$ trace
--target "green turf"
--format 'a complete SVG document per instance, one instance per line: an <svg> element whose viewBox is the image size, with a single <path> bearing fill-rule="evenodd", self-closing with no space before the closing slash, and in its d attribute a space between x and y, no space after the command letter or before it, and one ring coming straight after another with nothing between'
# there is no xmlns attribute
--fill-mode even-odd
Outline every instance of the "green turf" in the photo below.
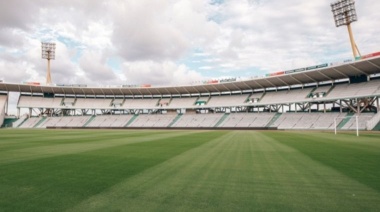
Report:
<svg viewBox="0 0 380 212"><path fill-rule="evenodd" d="M0 130L0 211L379 211L380 204L380 134L363 134L358 138L351 132L335 136L330 132L302 132L206 131L90 130L19 130Z"/></svg>

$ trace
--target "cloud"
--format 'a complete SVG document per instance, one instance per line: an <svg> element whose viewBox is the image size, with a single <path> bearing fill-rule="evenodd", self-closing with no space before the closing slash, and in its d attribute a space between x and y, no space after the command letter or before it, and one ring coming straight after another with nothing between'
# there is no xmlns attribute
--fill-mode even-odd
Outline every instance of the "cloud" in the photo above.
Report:
<svg viewBox="0 0 380 212"><path fill-rule="evenodd" d="M15 82L30 80L44 81L46 73L46 62L40 58L40 41L52 41L57 43L57 59L52 62L52 77L54 82L64 84L68 83L91 84L117 84L127 82L132 84L145 83L164 85L171 85L203 78L225 76L242 75L247 76L317 64L323 62L344 59L352 56L346 28L335 28L329 0L313 1L291 0L287 1L229 0L218 1L192 0L119 0L111 1L101 0L97 1L87 0L76 1L72 0L62 1L38 0L33 1L15 0L0 3L0 74ZM362 54L378 51L380 30L377 25L380 15L377 11L380 2L376 0L360 0L356 4L359 21L353 24L354 35ZM117 69L107 61L116 60L122 65ZM12 77L4 70L12 70ZM139 73L139 68L144 71Z"/></svg>
<svg viewBox="0 0 380 212"><path fill-rule="evenodd" d="M115 83L115 84L119 84L122 82L113 71L111 68L107 66L106 57L103 56L101 52L97 51L85 51L79 62L82 71L85 79L87 79L87 83L85 84L96 85L109 85Z"/></svg>
<svg viewBox="0 0 380 212"><path fill-rule="evenodd" d="M116 15L115 22L115 30L113 36L113 42L119 53L125 60L132 61L155 60L155 61L166 60L176 60L180 58L196 46L201 46L215 37L218 32L218 28L213 22L208 19L206 5L205 1L197 0L189 0L169 1L159 0L155 1L145 0L129 1L115 4L114 11Z"/></svg>
<svg viewBox="0 0 380 212"><path fill-rule="evenodd" d="M161 62L149 61L143 61L139 62L127 62L122 65L122 69L128 84L150 84L163 86L168 85L183 85L188 84L194 81L198 81L202 80L202 76L195 71L189 69L183 65L178 65L172 62L168 61Z"/></svg>

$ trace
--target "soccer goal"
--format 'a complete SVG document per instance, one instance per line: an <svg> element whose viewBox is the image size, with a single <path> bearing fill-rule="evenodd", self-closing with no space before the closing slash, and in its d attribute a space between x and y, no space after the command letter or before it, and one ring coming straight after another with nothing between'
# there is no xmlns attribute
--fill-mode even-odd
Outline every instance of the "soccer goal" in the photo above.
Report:
<svg viewBox="0 0 380 212"><path fill-rule="evenodd" d="M337 129L340 122L346 119L351 120L349 119L355 118L355 125L356 135L359 136L359 117L366 117L373 118L370 116L359 116L355 115L357 116L347 117L338 117L334 118L334 131L336 136L338 130L339 129Z"/></svg>

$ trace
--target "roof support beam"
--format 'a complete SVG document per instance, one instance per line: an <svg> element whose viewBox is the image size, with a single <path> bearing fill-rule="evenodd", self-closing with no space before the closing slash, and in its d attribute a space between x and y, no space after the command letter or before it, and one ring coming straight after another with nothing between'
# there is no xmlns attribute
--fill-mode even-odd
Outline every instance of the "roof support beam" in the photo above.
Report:
<svg viewBox="0 0 380 212"><path fill-rule="evenodd" d="M246 83L247 82L242 81L243 84L247 86L247 87L252 89L253 90L255 89L253 88ZM256 83L260 88L264 89L264 87L254 80L252 82Z"/></svg>
<svg viewBox="0 0 380 212"><path fill-rule="evenodd" d="M368 75L366 73L352 65L353 64L348 65L357 71L365 75Z"/></svg>
<svg viewBox="0 0 380 212"><path fill-rule="evenodd" d="M380 69L380 66L377 65L370 61L366 61L369 63L379 69Z"/></svg>
<svg viewBox="0 0 380 212"><path fill-rule="evenodd" d="M277 88L277 86L276 86L271 82L267 79L265 78L263 79L275 88Z"/></svg>
<svg viewBox="0 0 380 212"><path fill-rule="evenodd" d="M321 72L315 72L330 80L332 81L334 80L330 77L329 77Z"/></svg>
<svg viewBox="0 0 380 212"><path fill-rule="evenodd" d="M304 75L305 76L309 79L315 83L319 83L318 82L309 76L308 77L307 73L303 73Z"/></svg>
<svg viewBox="0 0 380 212"><path fill-rule="evenodd" d="M278 76L278 80L285 84L287 86L289 86L289 84L284 81L279 77Z"/></svg>
<svg viewBox="0 0 380 212"><path fill-rule="evenodd" d="M300 84L302 85L303 88L303 83L294 77L295 76L290 75L288 75Z"/></svg>

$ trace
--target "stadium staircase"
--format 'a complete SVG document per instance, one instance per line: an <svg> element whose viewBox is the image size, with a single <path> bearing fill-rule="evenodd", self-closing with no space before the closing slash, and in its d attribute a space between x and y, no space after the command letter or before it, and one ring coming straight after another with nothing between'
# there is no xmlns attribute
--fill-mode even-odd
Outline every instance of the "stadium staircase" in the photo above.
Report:
<svg viewBox="0 0 380 212"><path fill-rule="evenodd" d="M266 93L267 92L264 92L260 99L257 101L259 102L265 97Z"/></svg>
<svg viewBox="0 0 380 212"><path fill-rule="evenodd" d="M4 123L5 119L3 115L1 118L0 116L0 127L2 127Z"/></svg>
<svg viewBox="0 0 380 212"><path fill-rule="evenodd" d="M168 126L168 127L172 127L182 116L184 114L178 114L174 119Z"/></svg>
<svg viewBox="0 0 380 212"><path fill-rule="evenodd" d="M13 123L18 120L15 118L5 118L3 123L1 127L7 128L8 127L12 127Z"/></svg>
<svg viewBox="0 0 380 212"><path fill-rule="evenodd" d="M230 115L229 113L225 113L220 119L214 126L215 127L217 127L224 122L226 118Z"/></svg>
<svg viewBox="0 0 380 212"><path fill-rule="evenodd" d="M343 120L339 123L337 127L338 129L342 129L346 123L348 123L350 120L354 115L353 113L348 113L344 119L341 119Z"/></svg>
<svg viewBox="0 0 380 212"><path fill-rule="evenodd" d="M138 116L138 114L134 114L134 115L128 122L125 126L126 127L127 127L134 122L134 121Z"/></svg>
<svg viewBox="0 0 380 212"><path fill-rule="evenodd" d="M276 113L275 115L266 126L267 127L271 127L271 125L273 125L278 118L283 114L280 113Z"/></svg>
<svg viewBox="0 0 380 212"><path fill-rule="evenodd" d="M376 126L378 126L380 123L380 112L378 112L378 113L374 115L371 119L372 120L367 121L366 125L366 129L369 130L375 130Z"/></svg>
<svg viewBox="0 0 380 212"><path fill-rule="evenodd" d="M83 126L83 127L87 127L89 123L90 124L93 120L94 119L97 117L94 115L93 114L89 120L88 118L88 120Z"/></svg>
<svg viewBox="0 0 380 212"><path fill-rule="evenodd" d="M376 131L380 131L380 122L371 130Z"/></svg>
<svg viewBox="0 0 380 212"><path fill-rule="evenodd" d="M28 116L26 115L21 116L17 121L16 121L12 124L13 128L17 128L23 124L28 118Z"/></svg>
<svg viewBox="0 0 380 212"><path fill-rule="evenodd" d="M313 88L307 96L307 98L312 98L313 96L314 91L318 89L318 87L314 87L316 88Z"/></svg>
<svg viewBox="0 0 380 212"><path fill-rule="evenodd" d="M46 117L42 117L41 120L38 121L37 124L34 125L33 128L36 128L44 122L47 118Z"/></svg>
<svg viewBox="0 0 380 212"><path fill-rule="evenodd" d="M335 88L335 85L332 85L334 86L330 86L332 87L327 91L325 95L324 94L325 97L329 95L328 94Z"/></svg>

